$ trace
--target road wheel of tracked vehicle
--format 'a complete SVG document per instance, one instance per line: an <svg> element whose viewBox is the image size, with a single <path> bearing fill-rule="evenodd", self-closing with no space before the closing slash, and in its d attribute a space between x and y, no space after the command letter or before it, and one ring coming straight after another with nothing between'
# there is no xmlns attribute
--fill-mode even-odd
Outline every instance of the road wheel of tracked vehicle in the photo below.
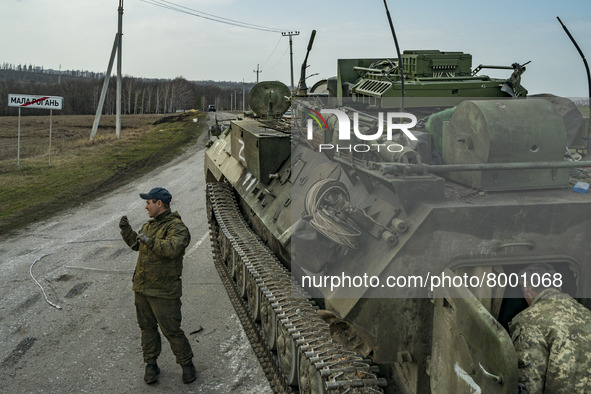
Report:
<svg viewBox="0 0 591 394"><path fill-rule="evenodd" d="M261 298L260 295L260 291L255 278L248 271L246 274L246 288L247 300L251 315L254 321L259 322L260 320L260 302Z"/></svg>
<svg viewBox="0 0 591 394"><path fill-rule="evenodd" d="M271 306L270 302L265 299L262 300L260 307L261 323L263 336L268 346L271 351L276 350L277 338L277 321L275 312Z"/></svg>
<svg viewBox="0 0 591 394"><path fill-rule="evenodd" d="M298 382L298 353L297 348L291 336L283 324L278 324L277 327L278 331L277 338L277 354L280 366L287 381L290 386L297 386Z"/></svg>
<svg viewBox="0 0 591 394"><path fill-rule="evenodd" d="M231 250L231 246L229 241L224 234L220 231L219 235L220 239L219 238L219 243L221 250L221 258L224 263L224 265L228 266L230 261Z"/></svg>
<svg viewBox="0 0 591 394"><path fill-rule="evenodd" d="M236 267L239 262L238 253L237 255L236 251L232 250L232 255L228 263L228 270L230 277L230 278L234 280L236 276Z"/></svg>
<svg viewBox="0 0 591 394"><path fill-rule="evenodd" d="M306 356L300 353L299 372L299 387L300 393L319 394L325 394L326 390L324 385L324 381L321 376L320 371L316 369L316 368Z"/></svg>
<svg viewBox="0 0 591 394"><path fill-rule="evenodd" d="M237 258L235 266L235 273L236 285L238 293L242 298L246 298L246 268L241 260L242 259Z"/></svg>

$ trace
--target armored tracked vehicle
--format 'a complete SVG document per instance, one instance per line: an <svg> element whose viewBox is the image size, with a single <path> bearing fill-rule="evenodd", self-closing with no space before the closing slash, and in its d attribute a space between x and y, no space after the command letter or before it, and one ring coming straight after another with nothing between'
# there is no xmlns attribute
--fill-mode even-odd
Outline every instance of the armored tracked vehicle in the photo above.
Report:
<svg viewBox="0 0 591 394"><path fill-rule="evenodd" d="M346 392L457 393L517 393L517 358L506 325L526 305L518 288L519 270L530 263L549 262L559 274L546 280L560 281L563 289L578 298L590 297L589 240L591 236L591 196L573 191L573 182L588 181L590 161L573 161L586 154L589 119L582 117L572 102L552 96L529 98L520 81L524 67L516 63L506 81L477 75L469 55L461 52L409 51L402 55L406 81L405 96L401 95L399 59L350 59L338 61L337 75L291 97L289 89L279 82L257 84L250 97L255 116L238 118L211 143L205 155L209 223L215 260L237 302L243 304L251 337L263 340L257 352L267 354L266 371L279 370L283 380L273 386L276 391L298 390L302 393ZM291 118L281 116L291 105Z"/></svg>

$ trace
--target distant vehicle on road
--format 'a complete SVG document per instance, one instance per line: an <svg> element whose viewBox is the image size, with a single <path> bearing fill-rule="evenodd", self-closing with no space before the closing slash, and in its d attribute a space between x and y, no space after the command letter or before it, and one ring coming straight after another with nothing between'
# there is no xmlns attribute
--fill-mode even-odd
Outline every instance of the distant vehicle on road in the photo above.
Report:
<svg viewBox="0 0 591 394"><path fill-rule="evenodd" d="M208 107L208 111L212 112L216 112L216 106L214 105L209 105Z"/></svg>

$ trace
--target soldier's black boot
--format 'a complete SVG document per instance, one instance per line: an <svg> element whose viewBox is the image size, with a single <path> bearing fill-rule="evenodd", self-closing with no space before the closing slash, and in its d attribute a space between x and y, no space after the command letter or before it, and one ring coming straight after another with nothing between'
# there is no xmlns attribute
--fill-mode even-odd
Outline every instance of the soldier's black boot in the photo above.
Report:
<svg viewBox="0 0 591 394"><path fill-rule="evenodd" d="M160 372L160 370L157 364L147 364L145 369L145 373L144 378L145 383L150 384L155 383L158 379L158 375Z"/></svg>
<svg viewBox="0 0 591 394"><path fill-rule="evenodd" d="M190 362L182 367L183 371L182 375L182 379L183 383L187 384L192 382L196 380L196 371L193 362Z"/></svg>

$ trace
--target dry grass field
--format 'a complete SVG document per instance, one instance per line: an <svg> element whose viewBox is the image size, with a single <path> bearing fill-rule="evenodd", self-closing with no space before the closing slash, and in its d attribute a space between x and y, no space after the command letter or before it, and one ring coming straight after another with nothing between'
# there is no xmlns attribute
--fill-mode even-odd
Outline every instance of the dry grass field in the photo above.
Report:
<svg viewBox="0 0 591 394"><path fill-rule="evenodd" d="M49 149L50 116L22 116L20 120L20 163L17 164L17 144L18 117L0 117L0 238L8 232L22 227L34 221L43 219L74 203L81 203L109 191L150 170L172 159L188 145L195 142L203 128L205 113L187 112L182 114L152 115L122 115L120 139L115 136L115 115L103 116L95 138L91 142L90 137L94 116L53 116L52 127L51 153Z"/></svg>
<svg viewBox="0 0 591 394"><path fill-rule="evenodd" d="M94 115L75 115L59 116L54 114L52 118L52 127L51 156L58 156L78 148L116 139L115 130L115 115L103 115L94 142L90 142L90 137ZM37 161L44 158L49 163L49 144L50 118L49 111L47 116L20 116L20 154L21 164L26 164L29 159ZM17 162L18 116L0 117L0 162L2 166L9 165L11 161ZM163 115L148 114L150 115L130 115L122 116L121 136L128 138L130 133L136 133L163 117Z"/></svg>

